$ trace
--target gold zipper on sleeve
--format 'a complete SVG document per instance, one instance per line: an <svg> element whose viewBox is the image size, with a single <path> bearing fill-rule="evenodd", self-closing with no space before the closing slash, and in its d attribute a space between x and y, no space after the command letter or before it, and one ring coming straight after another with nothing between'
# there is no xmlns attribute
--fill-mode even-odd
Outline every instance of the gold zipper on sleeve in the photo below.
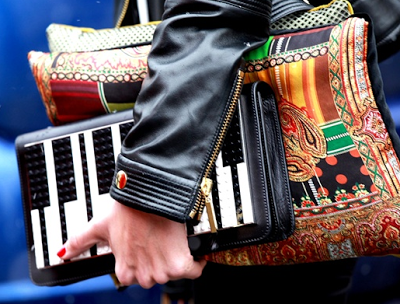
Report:
<svg viewBox="0 0 400 304"><path fill-rule="evenodd" d="M213 233L217 231L217 225L212 201L211 192L213 183L210 177L213 166L221 149L232 118L239 100L245 73L240 69L239 69L235 83L234 90L228 110L217 139L214 149L207 166L202 180L198 197L194 206L189 216L193 219L200 220L205 206L206 207L210 224L211 230Z"/></svg>
<svg viewBox="0 0 400 304"><path fill-rule="evenodd" d="M121 9L121 13L116 23L115 27L117 28L121 27L122 22L126 15L130 0L125 0L123 6L122 11Z"/></svg>

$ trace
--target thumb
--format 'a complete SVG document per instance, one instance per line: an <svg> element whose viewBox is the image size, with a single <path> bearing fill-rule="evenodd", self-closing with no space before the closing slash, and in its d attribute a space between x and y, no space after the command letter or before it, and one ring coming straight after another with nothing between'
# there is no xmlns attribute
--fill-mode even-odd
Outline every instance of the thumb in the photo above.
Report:
<svg viewBox="0 0 400 304"><path fill-rule="evenodd" d="M105 241L105 229L103 224L97 223L93 218L88 224L85 230L78 234L71 236L58 252L57 254L61 259L66 260L76 257L80 255L89 249L96 244Z"/></svg>

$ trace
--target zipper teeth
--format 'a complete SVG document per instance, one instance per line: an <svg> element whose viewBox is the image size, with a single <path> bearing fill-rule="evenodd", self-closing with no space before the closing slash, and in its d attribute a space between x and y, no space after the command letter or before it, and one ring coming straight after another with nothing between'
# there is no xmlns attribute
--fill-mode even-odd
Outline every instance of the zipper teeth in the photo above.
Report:
<svg viewBox="0 0 400 304"><path fill-rule="evenodd" d="M222 126L221 130L219 134L211 157L205 171L204 177L209 177L212 168L222 147L224 139L228 129L238 102L240 95L242 86L244 79L244 72L241 70L238 71L237 79L234 92L233 93L232 102L231 102L225 119Z"/></svg>
<svg viewBox="0 0 400 304"><path fill-rule="evenodd" d="M121 11L121 13L116 23L115 27L117 28L121 27L122 22L125 17L125 15L126 15L130 0L125 0L123 6L123 7Z"/></svg>
<svg viewBox="0 0 400 304"><path fill-rule="evenodd" d="M239 70L236 79L235 87L229 108L223 123L221 130L218 135L217 141L212 154L205 171L203 178L209 178L210 173L213 166L221 149L225 136L229 126L237 104L238 103L242 87L244 81L244 77L245 73L240 68ZM199 211L202 207L203 196L202 196L200 191L193 209L189 216L193 218Z"/></svg>

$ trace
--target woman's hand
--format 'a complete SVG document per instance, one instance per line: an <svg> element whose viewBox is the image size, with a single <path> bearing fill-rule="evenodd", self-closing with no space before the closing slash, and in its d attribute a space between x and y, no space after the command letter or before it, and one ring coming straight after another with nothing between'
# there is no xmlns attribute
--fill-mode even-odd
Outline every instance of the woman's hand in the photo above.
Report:
<svg viewBox="0 0 400 304"><path fill-rule="evenodd" d="M194 279L200 276L207 261L195 261L190 253L188 246L185 224L172 221L156 215L142 212L125 206L117 202L114 202L108 215L103 218L97 219L93 218L89 223L88 228L80 234L72 237L66 242L58 254L63 259L70 259L77 256L97 243L108 242L116 259L115 273L121 283L126 286L138 283L144 288L150 288L156 283L163 284L170 280L175 280L183 278Z"/></svg>

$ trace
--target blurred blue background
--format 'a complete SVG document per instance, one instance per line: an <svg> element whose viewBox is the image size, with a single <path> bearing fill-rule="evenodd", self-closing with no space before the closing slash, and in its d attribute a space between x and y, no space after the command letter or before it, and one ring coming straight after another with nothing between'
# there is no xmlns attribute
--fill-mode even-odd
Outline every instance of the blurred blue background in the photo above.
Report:
<svg viewBox="0 0 400 304"><path fill-rule="evenodd" d="M50 126L47 116L27 61L27 53L32 50L48 51L45 29L51 22L99 29L113 27L113 0L0 0L0 217L0 303L99 303L156 303L160 303L160 286L145 290L137 286L131 287L122 292L117 292L110 277L105 276L64 287L39 287L34 285L29 278L18 171L14 149L14 138L20 134Z"/></svg>
<svg viewBox="0 0 400 304"><path fill-rule="evenodd" d="M99 29L113 27L113 0L1 0L0 5L0 213L0 303L112 303L160 303L160 289L159 285L148 291L136 286L129 288L121 293L117 292L110 278L105 276L64 287L36 287L29 279L21 201L18 172L14 149L14 138L20 134L50 126L27 61L27 53L32 50L44 51L48 50L45 32L46 27L52 22ZM400 259L392 257L383 258L363 258L359 260L354 278L354 282L351 294L352 303L380 303L389 304L400 303ZM400 129L400 78L398 74L400 66L400 53L381 64L387 99L397 125Z"/></svg>

